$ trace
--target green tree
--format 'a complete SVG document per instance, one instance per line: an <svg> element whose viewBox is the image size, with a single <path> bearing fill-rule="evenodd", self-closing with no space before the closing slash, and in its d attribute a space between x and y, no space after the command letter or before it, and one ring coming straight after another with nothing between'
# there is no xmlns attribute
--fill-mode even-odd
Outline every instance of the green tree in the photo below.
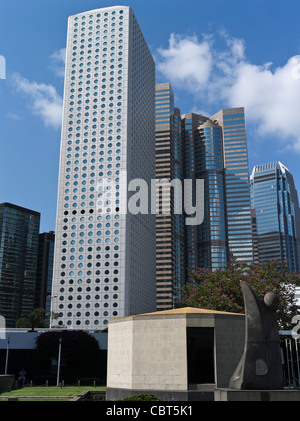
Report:
<svg viewBox="0 0 300 421"><path fill-rule="evenodd" d="M32 313L27 317L29 318L20 318L16 323L16 328L30 328L32 332L36 328L43 328L48 327L48 324L45 319L45 310L42 308L36 308L38 309L34 309Z"/></svg>
<svg viewBox="0 0 300 421"><path fill-rule="evenodd" d="M220 268L214 271L207 269L200 268L193 275L193 281L185 285L182 289L182 296L180 307L191 307L238 313L244 313L244 304L242 292L240 285L240 280L246 281L252 288L259 298L263 299L266 293L271 291L277 294L280 300L280 306L278 312L278 322L281 329L285 329L290 328L293 316L298 313L295 297L295 287L300 284L300 274L288 272L286 264L275 260L259 264L255 263L249 264L235 262L228 264L226 268Z"/></svg>
<svg viewBox="0 0 300 421"><path fill-rule="evenodd" d="M95 364L100 357L99 353L100 349L98 342L93 336L84 331L76 330L66 330L60 331L50 330L50 331L43 333L37 337L36 342L37 358L41 366L46 372L49 371L51 364L51 359L57 359L58 353L59 339L62 338L61 351L61 358L64 362L63 373L65 381L73 381L77 378L82 377L92 376L93 373L89 374L89 370L93 372Z"/></svg>
<svg viewBox="0 0 300 421"><path fill-rule="evenodd" d="M30 324L28 318L21 318L17 320L16 324L16 328L29 328L30 326Z"/></svg>

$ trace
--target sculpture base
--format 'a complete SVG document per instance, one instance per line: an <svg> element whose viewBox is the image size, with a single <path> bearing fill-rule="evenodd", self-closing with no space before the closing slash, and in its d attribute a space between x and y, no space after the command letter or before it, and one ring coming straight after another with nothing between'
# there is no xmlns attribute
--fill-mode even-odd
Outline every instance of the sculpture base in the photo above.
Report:
<svg viewBox="0 0 300 421"><path fill-rule="evenodd" d="M214 400L217 401L282 401L286 402L291 401L300 401L300 390L284 390L286 389L278 390L246 390L224 389L215 389Z"/></svg>

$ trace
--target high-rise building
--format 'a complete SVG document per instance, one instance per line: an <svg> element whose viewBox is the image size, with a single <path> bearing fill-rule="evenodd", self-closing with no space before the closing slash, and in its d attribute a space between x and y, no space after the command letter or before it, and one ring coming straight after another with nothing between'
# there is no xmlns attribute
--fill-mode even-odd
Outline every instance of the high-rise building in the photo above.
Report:
<svg viewBox="0 0 300 421"><path fill-rule="evenodd" d="M55 233L52 231L48 232L42 233L39 236L38 254L37 265L36 287L35 294L35 308L41 308L45 309L46 314L49 314L51 309L51 296L52 288L53 266L54 255Z"/></svg>
<svg viewBox="0 0 300 421"><path fill-rule="evenodd" d="M178 300L179 288L185 281L184 228L183 215L175 212L174 203L174 188L172 185L167 195L163 190L163 186L165 181L172 183L173 180L179 180L182 184L183 178L183 157L181 133L181 121L180 110L174 107L174 94L171 85L167 83L156 84L156 178L158 183L156 192L157 196L156 235L156 270L157 292L157 310L163 310L173 308L174 304ZM170 213L164 212L164 205L169 206Z"/></svg>
<svg viewBox="0 0 300 421"><path fill-rule="evenodd" d="M258 261L263 262L274 259L279 259L287 262L290 271L300 271L300 213L297 193L292 175L286 167L280 162L274 162L255 166L251 176L251 205L256 213L257 241L258 245Z"/></svg>
<svg viewBox="0 0 300 421"><path fill-rule="evenodd" d="M191 180L192 182L192 186L189 190L185 189L184 193L188 201L195 201L196 193L195 189L197 176L196 169L196 135L198 126L206 121L209 118L193 113L186 113L181 116L182 120L182 135L181 133L183 144L183 163L184 179ZM185 255L186 273L185 271L186 280L191 280L193 277L189 274L196 271L199 266L198 251L198 226L190 225L185 225Z"/></svg>
<svg viewBox="0 0 300 421"><path fill-rule="evenodd" d="M182 115L182 136L184 144L184 178L193 180L193 186L191 193L194 202L196 194L195 180L204 179L204 222L198 226L185 226L185 242L186 264L188 270L193 272L199 267L205 267L213 270L225 266L231 260L241 261L250 263L254 260L252 219L251 210L247 143L244 108L225 109L210 117L190 113ZM191 278L187 272L187 281Z"/></svg>
<svg viewBox="0 0 300 421"><path fill-rule="evenodd" d="M179 123L180 110L174 107L174 94L169 83L156 84L156 178L170 180L178 179L182 184L184 201L195 203L197 194L197 180L204 180L204 218L203 223L196 225L185 224L185 213L178 215L173 211L178 204L171 190L169 199L171 215L157 215L157 309L171 308L178 300L181 286L192 278L191 274L201 267L215 269L225 267L232 258L247 262L253 262L252 223L248 166L247 144L243 108L223 110L211 118L199 114L191 113L183 114ZM157 194L157 200L160 206L164 203ZM185 185L185 180L189 180L193 183Z"/></svg>
<svg viewBox="0 0 300 421"><path fill-rule="evenodd" d="M204 222L197 227L197 252L198 250L197 262L199 267L205 267L214 270L221 267L225 267L228 261L229 254L227 232L226 209L225 172L223 161L223 153L222 130L221 126L211 120L207 121L199 125L196 134L196 178L204 180Z"/></svg>
<svg viewBox="0 0 300 421"><path fill-rule="evenodd" d="M52 311L60 316L50 324L76 329L104 329L111 318L156 310L155 251L155 214L143 214L126 209L134 202L133 195L127 200L127 193L138 190L133 180L143 180L148 187L155 178L155 64L131 7L116 6L82 13L69 17L66 56L65 84L60 163L52 300Z"/></svg>
<svg viewBox="0 0 300 421"><path fill-rule="evenodd" d="M40 213L8 203L2 203L0 206L0 315L6 319L6 326L14 328L18 319L24 317L28 317L30 313L34 310L34 302L36 282L37 255L39 235L40 219Z"/></svg>
<svg viewBox="0 0 300 421"><path fill-rule="evenodd" d="M250 188L247 140L244 107L239 108L225 109L209 118L216 122L222 127L223 135L223 158L225 173L226 214L227 221L227 225L229 256L230 260L234 259L237 261L252 262L254 258L253 245L253 233L251 209Z"/></svg>
<svg viewBox="0 0 300 421"><path fill-rule="evenodd" d="M253 236L253 249L254 261L255 263L259 263L258 252L258 242L257 229L257 225L256 210L252 208L251 211L252 218Z"/></svg>

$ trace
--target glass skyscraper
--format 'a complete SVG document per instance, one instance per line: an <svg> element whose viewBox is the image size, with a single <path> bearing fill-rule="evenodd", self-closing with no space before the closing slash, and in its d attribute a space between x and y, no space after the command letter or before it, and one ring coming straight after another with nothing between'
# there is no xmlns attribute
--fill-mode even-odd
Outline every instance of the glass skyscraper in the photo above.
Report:
<svg viewBox="0 0 300 421"><path fill-rule="evenodd" d="M18 319L24 317L28 317L30 313L34 310L34 304L36 281L37 257L39 236L40 218L40 213L8 203L2 203L0 206L0 315L6 319L6 327L10 327L14 328Z"/></svg>
<svg viewBox="0 0 300 421"><path fill-rule="evenodd" d="M116 6L86 12L70 17L68 24L64 102L60 162L52 299L52 311L60 316L51 324L74 329L104 329L111 318L156 311L155 255L155 214L137 214L127 211L129 185L133 180L142 179L149 187L155 176L155 65L149 49L131 7Z"/></svg>
<svg viewBox="0 0 300 421"><path fill-rule="evenodd" d="M240 108L224 109L209 118L216 122L222 127L223 135L223 158L225 174L226 215L227 225L229 256L229 260L235 259L237 261L252 262L254 257L253 244L253 231L251 209L249 172L247 140L244 108Z"/></svg>
<svg viewBox="0 0 300 421"><path fill-rule="evenodd" d="M196 138L198 135L198 126L208 120L208 118L194 113L186 113L181 116L182 120L182 133L181 133L183 144L183 165L184 179L192 180L192 187L190 191L185 190L184 194L189 202L194 201L196 196L195 186L197 175ZM199 266L198 245L198 226L189 225L185 225L185 259L186 269L185 273L186 279L191 281L192 277L189 272L195 272Z"/></svg>
<svg viewBox="0 0 300 421"><path fill-rule="evenodd" d="M190 113L182 115L182 133L184 156L184 178L193 180L195 187L195 179L204 179L204 222L198 226L185 226L185 249L187 270L193 272L199 267L205 267L213 270L225 266L228 262L233 260L247 262L252 262L254 258L253 241L253 231L250 198L250 188L247 143L244 108L235 108L231 109L225 109L210 117ZM194 186L191 193L194 201L196 192ZM191 279L187 271L187 280Z"/></svg>
<svg viewBox="0 0 300 421"><path fill-rule="evenodd" d="M211 120L207 121L199 125L196 135L196 177L204 180L204 222L198 226L197 239L198 261L198 266L209 268L213 270L222 267L226 266L228 259L228 245L226 219L225 173L223 161L222 128L216 123Z"/></svg>
<svg viewBox="0 0 300 421"><path fill-rule="evenodd" d="M264 262L273 259L279 259L287 262L290 271L300 271L300 213L297 193L292 175L286 167L280 162L275 162L262 165L258 165L254 167L251 177L251 205L256 214L257 241L258 249L258 260Z"/></svg>
<svg viewBox="0 0 300 421"><path fill-rule="evenodd" d="M180 180L183 190L184 201L195 203L197 193L196 188L196 181L200 179L204 181L204 222L198 225L185 225L185 212L178 216L174 211L177 199L171 191L169 199L171 214L157 216L156 234L157 238L157 309L172 308L178 299L175 292L177 287L180 294L180 286L192 279L192 273L202 266L213 270L224 267L233 259L249 263L253 261L252 216L251 212L247 144L244 112L243 108L225 109L211 117L193 113L187 113L180 116L180 110L174 107L174 94L169 83L156 84L156 179ZM184 180L192 181L191 187L184 186ZM162 205L159 195L156 202Z"/></svg>

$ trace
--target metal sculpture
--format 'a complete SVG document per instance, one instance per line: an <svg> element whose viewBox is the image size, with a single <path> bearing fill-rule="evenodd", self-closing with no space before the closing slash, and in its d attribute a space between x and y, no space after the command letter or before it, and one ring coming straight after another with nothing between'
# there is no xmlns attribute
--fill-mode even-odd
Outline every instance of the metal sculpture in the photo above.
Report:
<svg viewBox="0 0 300 421"><path fill-rule="evenodd" d="M275 293L270 292L265 295L264 300L259 300L255 293L246 282L240 281L244 299L246 324L244 353L230 381L230 388L240 390L277 390L283 388L283 378L281 354L277 321L276 312L279 305L279 298Z"/></svg>

